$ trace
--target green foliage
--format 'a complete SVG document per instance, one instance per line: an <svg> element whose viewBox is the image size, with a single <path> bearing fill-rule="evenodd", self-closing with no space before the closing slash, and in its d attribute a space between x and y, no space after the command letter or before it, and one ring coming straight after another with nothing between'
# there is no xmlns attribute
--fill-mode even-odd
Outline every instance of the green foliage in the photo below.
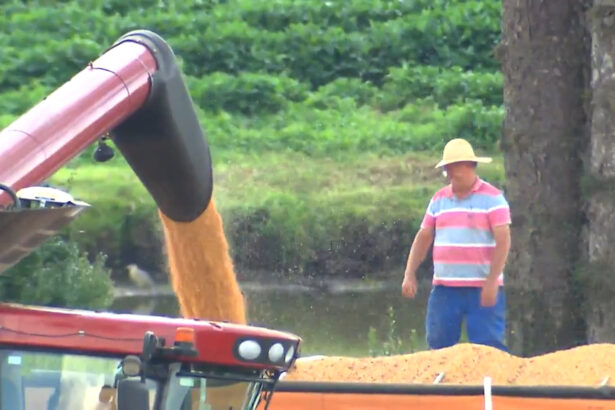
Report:
<svg viewBox="0 0 615 410"><path fill-rule="evenodd" d="M386 337L386 342L384 346L384 354L386 355L401 354L402 341L398 335L397 323L395 317L395 311L391 305L387 311L389 324L388 331Z"/></svg>
<svg viewBox="0 0 615 410"><path fill-rule="evenodd" d="M82 7L78 2L67 2L58 7L52 7L47 1L45 6L37 7L15 1L11 5L3 6L4 12L0 19L0 24L5 28L0 36L0 45L3 51L3 63L0 67L0 90L15 88L34 81L47 86L57 86L66 81L79 71L94 57L101 53L113 41L120 31L113 20L107 20L99 10Z"/></svg>
<svg viewBox="0 0 615 410"><path fill-rule="evenodd" d="M0 114L0 129L3 129L13 122L16 118L16 116L15 115L7 114Z"/></svg>
<svg viewBox="0 0 615 410"><path fill-rule="evenodd" d="M340 2L319 2L288 0L261 1L243 0L237 16L253 26L272 31L283 31L293 24L304 24L308 22L319 22L323 26L338 26L347 32L368 29L373 22L391 20L409 14L419 13L423 8L431 6L432 2L414 0L401 2L386 0L351 0Z"/></svg>
<svg viewBox="0 0 615 410"><path fill-rule="evenodd" d="M417 330L413 327L410 331L408 342L408 347L409 345L408 352L413 353L423 349L420 347L425 343L421 343Z"/></svg>
<svg viewBox="0 0 615 410"><path fill-rule="evenodd" d="M225 111L247 115L253 115L278 112L289 102L302 100L306 98L308 87L291 78L283 76L274 76L256 73L242 73L236 76L223 73L215 73L197 80L191 77L189 84L192 96L195 102L204 110L212 112Z"/></svg>
<svg viewBox="0 0 615 410"><path fill-rule="evenodd" d="M439 150L450 138L461 137L466 138L478 148L491 151L499 140L504 112L501 107L486 107L476 100L440 109L432 100L422 100L401 110L387 113L380 113L367 106L358 107L354 99L329 96L311 98L309 105L321 108L327 105L331 109L317 109L301 104L290 104L287 110L253 119L224 114L209 118L209 139L213 146L250 152L264 152L269 150L302 152L311 156L331 155L338 153L374 152L386 155L425 150Z"/></svg>
<svg viewBox="0 0 615 410"><path fill-rule="evenodd" d="M399 2L397 10L392 2L388 2L389 12L382 15L380 7L370 8L377 2L356 1L348 3L331 3L297 2L307 6L311 4L339 15L331 20L343 19L346 23L326 24L328 18L320 16L312 19L276 18L269 29L260 29L261 22L251 26L250 21L267 21L273 13L268 13L260 20L254 17L253 8L248 14L252 17L244 21L237 17L225 21L226 9L221 9L215 20L186 22L190 26L200 30L198 39L189 34L182 34L173 41L187 62L186 69L189 74L197 76L217 71L232 73L264 71L272 73L289 72L292 77L317 87L340 77L356 77L379 84L391 66L398 66L405 62L422 64L492 69L497 68L491 51L499 39L499 3L494 1L451 2L446 10L426 8L412 13ZM281 20L287 21L283 30L279 30ZM357 30L348 29L347 22ZM467 25L469 19L477 24ZM270 7L276 7L275 2L270 2ZM183 33L191 33L189 28ZM373 12L374 18L368 15Z"/></svg>
<svg viewBox="0 0 615 410"><path fill-rule="evenodd" d="M0 74L0 108L3 115L17 115L80 70L129 29L144 28L158 31L173 47L186 74L191 93L214 150L224 148L255 152L292 150L312 155L371 151L387 155L412 150L439 149L448 138L466 137L483 150L493 150L501 132L501 79L490 51L499 37L499 1L354 0L346 2L216 0L188 1L140 0L129 5L114 0L56 1L12 1L5 5L0 21L8 29L0 38L4 56Z"/></svg>
<svg viewBox="0 0 615 410"><path fill-rule="evenodd" d="M93 253L102 249L107 256L106 265L116 270L123 269L127 264L135 262L138 258L146 263L159 264L164 257L160 252L160 240L155 240L159 234L159 222L154 201L121 156L117 156L103 165L94 162L89 155L84 155L71 167L65 167L57 172L52 179L53 185L60 187L69 192L76 198L83 200L94 205L71 223L66 230L70 240L78 242L81 248ZM143 257L146 248L149 252L148 257Z"/></svg>
<svg viewBox="0 0 615 410"><path fill-rule="evenodd" d="M4 50L7 58L6 63L0 67L0 85L1 89L19 88L23 83L35 78L46 86L55 86L62 82L69 80L72 75L80 71L91 58L100 52L100 45L91 39L73 38L56 41L43 41L31 44L28 48L18 48L8 47Z"/></svg>
<svg viewBox="0 0 615 410"><path fill-rule="evenodd" d="M4 272L0 277L0 298L4 301L57 307L88 308L102 309L108 307L112 300L112 283L110 279L109 272L105 266L105 257L101 254L97 255L93 262L89 261L86 254L81 253L76 243L55 239L46 242L25 258L17 265Z"/></svg>
<svg viewBox="0 0 615 410"><path fill-rule="evenodd" d="M379 338L378 332L374 326L370 326L367 337L368 343L368 349L370 357L376 357L381 355L380 353L382 350L382 343Z"/></svg>
<svg viewBox="0 0 615 410"><path fill-rule="evenodd" d="M243 209L237 208L227 211L232 215L228 220L226 229L231 239L237 262L259 269L271 267L278 272L283 271L303 272L306 262L314 258L313 241L318 239L310 234L308 220L314 214L308 210L307 203L290 193L269 191L260 207Z"/></svg>
<svg viewBox="0 0 615 410"><path fill-rule="evenodd" d="M317 87L340 77L354 77L380 84L390 68L405 63L449 66L458 66L464 69L497 69L491 50L499 39L500 3L494 0L457 1L453 0L433 2L418 1L355 0L346 2L282 1L171 1L143 0L129 3L109 0L67 1L56 4L44 1L14 1L2 7L4 12L0 22L6 29L0 39L5 55L0 73L0 88L14 87L33 78L45 77L45 83L59 84L126 31L138 28L152 29L167 38L184 62L185 73L198 77L215 72L234 74L245 72L285 73L299 81Z"/></svg>
<svg viewBox="0 0 615 410"><path fill-rule="evenodd" d="M0 113L7 115L19 115L25 112L33 106L44 99L51 91L51 87L42 84L38 81L35 80L30 83L24 84L13 90L2 93L2 97L0 100ZM4 121L0 121L0 128L4 128L9 122L15 118L11 117L4 125Z"/></svg>
<svg viewBox="0 0 615 410"><path fill-rule="evenodd" d="M395 316L395 309L390 305L387 311L387 327L384 341L382 341L377 330L373 327L370 327L368 334L368 345L369 352L371 357L382 356L388 356L406 353L406 351L403 346L404 342L398 334L397 323ZM416 332L413 328L415 336Z"/></svg>
<svg viewBox="0 0 615 410"><path fill-rule="evenodd" d="M356 78L348 78L342 77L334 80L327 84L320 87L310 95L306 102L308 106L323 110L328 109L338 109L342 108L344 103L339 101L345 99L352 99L357 106L370 105L375 96L378 94L379 90L371 84Z"/></svg>
<svg viewBox="0 0 615 410"><path fill-rule="evenodd" d="M504 118L504 111L503 107L485 107L478 101L470 101L465 104L459 105L449 106L446 111L446 121L443 125L442 130L443 135L447 136L446 140L457 137L466 139L471 142L475 147L491 151L495 150L496 144L500 139L502 123ZM436 146L439 148L443 147L444 143Z"/></svg>
<svg viewBox="0 0 615 410"><path fill-rule="evenodd" d="M248 269L269 270L310 275L316 272L333 276L350 276L358 278L373 273L374 268L383 271L403 263L404 256L423 215L425 206L438 183L433 184L433 176L423 175L419 170L424 160L411 157L382 160L376 156L360 155L330 159L306 159L302 154L265 154L252 159L246 156L228 161L237 166L225 165L226 161L217 165L219 183L216 196L225 221L225 230L230 242L235 263ZM425 177L431 182L425 186L420 183Z"/></svg>
<svg viewBox="0 0 615 410"><path fill-rule="evenodd" d="M440 108L469 101L479 100L484 106L502 106L502 78L500 72L485 72L465 71L459 67L446 68L434 66L410 66L405 64L401 67L392 67L386 78L381 92L378 96L378 104L379 108L386 111L401 108L418 100L430 97Z"/></svg>

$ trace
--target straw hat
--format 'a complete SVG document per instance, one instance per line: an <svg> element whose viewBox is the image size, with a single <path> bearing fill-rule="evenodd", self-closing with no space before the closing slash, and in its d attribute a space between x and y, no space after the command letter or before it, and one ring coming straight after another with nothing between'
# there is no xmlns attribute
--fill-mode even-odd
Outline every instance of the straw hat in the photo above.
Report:
<svg viewBox="0 0 615 410"><path fill-rule="evenodd" d="M468 161L473 162L488 163L492 162L492 158L486 157L477 157L470 143L464 139L458 138L449 141L444 147L442 159L434 168L438 168L452 163Z"/></svg>

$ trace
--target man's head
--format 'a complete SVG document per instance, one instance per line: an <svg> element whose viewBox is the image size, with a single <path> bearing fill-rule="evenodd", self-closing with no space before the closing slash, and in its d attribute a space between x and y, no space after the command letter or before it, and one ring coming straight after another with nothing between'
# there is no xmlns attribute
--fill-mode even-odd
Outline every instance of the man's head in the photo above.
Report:
<svg viewBox="0 0 615 410"><path fill-rule="evenodd" d="M477 157L470 143L464 139L459 138L451 140L445 145L441 161L436 166L436 168L443 168L446 172L448 179L452 181L464 181L473 180L475 176L475 169L478 163L488 163L493 160L488 157Z"/></svg>
<svg viewBox="0 0 615 410"><path fill-rule="evenodd" d="M439 168L447 166L447 165L462 162L485 163L489 163L493 160L488 157L477 157L470 143L464 139L458 138L449 141L445 146L443 151L442 160L434 168Z"/></svg>

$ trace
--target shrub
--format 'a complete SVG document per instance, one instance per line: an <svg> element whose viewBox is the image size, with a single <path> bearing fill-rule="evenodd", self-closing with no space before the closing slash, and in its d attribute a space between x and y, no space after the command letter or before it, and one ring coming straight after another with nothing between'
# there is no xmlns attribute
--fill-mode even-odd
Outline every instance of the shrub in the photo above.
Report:
<svg viewBox="0 0 615 410"><path fill-rule="evenodd" d="M369 28L374 21L386 21L411 13L419 13L422 9L430 6L431 2L420 0L405 1L375 0L349 0L337 3L333 2L322 2L287 0L265 1L244 0L239 2L238 15L252 26L271 31L283 31L293 24L303 24L311 22L319 22L321 26L340 26L346 32L363 30ZM451 3L456 1L447 1Z"/></svg>
<svg viewBox="0 0 615 410"><path fill-rule="evenodd" d="M479 149L493 150L499 138L504 111L501 107L485 107L478 101L470 101L441 109L431 100L421 100L398 111L379 113L367 106L357 107L354 99L335 97L327 97L326 102L331 107L327 109L311 108L304 103L290 104L287 110L274 114L251 119L228 114L202 120L209 131L209 139L213 147L239 150L245 152L264 152L269 150L301 152L312 156L333 155L345 152L373 152L381 154L402 153L410 151L440 150L449 138L465 137Z"/></svg>
<svg viewBox="0 0 615 410"><path fill-rule="evenodd" d="M27 48L6 47L5 51L6 59L0 71L0 89L19 88L24 83L33 83L35 78L41 85L57 87L82 70L88 62L102 51L100 44L91 39L74 37L58 41L53 41L30 44Z"/></svg>
<svg viewBox="0 0 615 410"><path fill-rule="evenodd" d="M458 66L464 69L495 70L498 66L491 52L500 37L500 2L494 0L440 1L429 4L425 1L354 0L347 2L278 1L253 3L245 0L229 1L214 0L193 2L138 0L127 7L124 2L113 0L64 1L52 8L43 1L19 2L15 0L4 7L0 23L6 29L0 39L4 53L3 66L0 70L0 87L17 87L33 78L42 78L46 84L59 84L101 52L126 31L138 28L154 30L166 38L184 62L185 73L198 77L215 72L234 74L242 72L284 73L315 88L341 77L354 77L380 84L391 67L407 63L425 65Z"/></svg>
<svg viewBox="0 0 615 410"><path fill-rule="evenodd" d="M93 262L88 261L87 254L81 253L74 242L67 242L61 239L53 239L46 242L25 258L17 265L9 269L0 276L0 294L3 301L48 306L78 308L89 308L102 309L108 307L112 301L112 284L109 271L104 267L105 257L101 254L97 255Z"/></svg>
<svg viewBox="0 0 615 410"><path fill-rule="evenodd" d="M2 93L2 97L0 99L0 112L4 115L20 115L44 99L51 91L51 87L42 84L38 81L32 81L32 82L22 85L18 88ZM4 124L3 121L0 121L0 129L9 124L8 123Z"/></svg>
<svg viewBox="0 0 615 410"><path fill-rule="evenodd" d="M462 103L468 100L479 100L484 106L502 106L502 78L500 72L487 72L465 71L459 67L446 68L435 66L412 66L405 64L401 67L391 67L375 103L381 109L385 111L402 108L407 104L429 97L441 107Z"/></svg>
<svg viewBox="0 0 615 410"><path fill-rule="evenodd" d="M313 188L308 188L309 194L267 191L264 197L253 200L250 205L229 207L224 211L225 229L231 245L234 261L245 269L291 272L304 275L313 274L359 278L372 272L375 267L381 271L402 264L410 245L409 241L418 227L431 192L414 189L391 189L385 193L367 189L347 190L340 192L313 192Z"/></svg>
<svg viewBox="0 0 615 410"><path fill-rule="evenodd" d="M352 99L357 106L368 105L377 94L379 90L375 87L368 83L356 78L338 78L327 84L320 87L310 95L306 102L308 106L312 106L319 109L338 108L340 107L339 99Z"/></svg>
<svg viewBox="0 0 615 410"><path fill-rule="evenodd" d="M380 340L382 339L375 327L370 326L367 337L369 353L371 357L399 355L407 352L403 348L403 342L400 336L397 327L397 323L395 311L393 307L389 306L387 310L387 316L388 322L386 328L386 337L384 341Z"/></svg>
<svg viewBox="0 0 615 410"><path fill-rule="evenodd" d="M189 84L190 89L193 99L202 109L212 112L225 111L249 115L278 112L290 101L300 101L306 98L308 87L289 77L254 73L242 73L236 76L223 73L215 73L200 79L191 78Z"/></svg>

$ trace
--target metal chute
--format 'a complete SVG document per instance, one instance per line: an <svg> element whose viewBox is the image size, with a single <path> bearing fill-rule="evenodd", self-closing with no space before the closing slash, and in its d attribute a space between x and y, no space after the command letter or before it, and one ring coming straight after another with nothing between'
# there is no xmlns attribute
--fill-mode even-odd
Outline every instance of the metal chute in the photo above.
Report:
<svg viewBox="0 0 615 410"><path fill-rule="evenodd" d="M49 187L27 187L12 195L17 201L11 206L0 210L0 273L18 262L46 239L56 234L83 211L89 207L87 203L75 200L71 195L63 191Z"/></svg>

